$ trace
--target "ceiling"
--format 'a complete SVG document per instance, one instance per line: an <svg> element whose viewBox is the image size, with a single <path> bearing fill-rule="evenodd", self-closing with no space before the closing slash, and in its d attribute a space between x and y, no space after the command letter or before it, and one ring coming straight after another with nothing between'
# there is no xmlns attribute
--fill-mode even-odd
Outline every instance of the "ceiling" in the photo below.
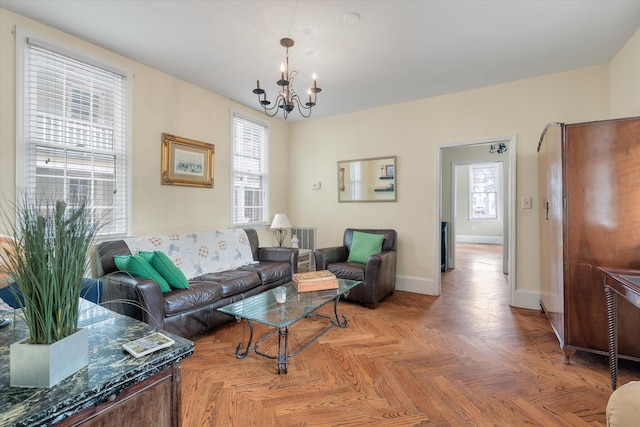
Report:
<svg viewBox="0 0 640 427"><path fill-rule="evenodd" d="M1 7L46 24L253 108L258 108L256 97L252 92L258 78L272 102L285 52L278 42L283 37L292 37L296 43L290 50L291 67L300 73L292 85L300 94L305 94L314 72L318 74L318 87L322 88L312 117L325 117L609 62L640 27L640 1L595 0L549 1L507 0L393 1L286 1L70 0L0 0ZM359 13L360 22L348 23L345 14ZM289 120L300 120L299 114L293 112Z"/></svg>

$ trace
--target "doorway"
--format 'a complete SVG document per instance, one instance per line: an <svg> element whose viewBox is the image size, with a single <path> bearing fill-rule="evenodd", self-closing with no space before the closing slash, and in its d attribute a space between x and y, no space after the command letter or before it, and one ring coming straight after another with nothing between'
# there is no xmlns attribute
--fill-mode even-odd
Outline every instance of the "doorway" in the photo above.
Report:
<svg viewBox="0 0 640 427"><path fill-rule="evenodd" d="M443 266L441 253L446 252L446 269L456 268L456 260L455 237L457 233L455 221L456 212L455 173L456 166L484 163L501 163L503 176L501 188L503 192L503 198L501 211L503 271L506 275L510 291L510 301L513 301L516 284L515 263L515 220L516 146L516 136L502 138L493 138L489 140L464 142L447 145L437 146L437 176L438 196L436 200L436 229L442 230L442 224L446 223L447 233L436 233L436 266L441 271ZM435 288L437 295L441 295L441 274L435 274ZM495 148L500 146L503 148L498 153Z"/></svg>

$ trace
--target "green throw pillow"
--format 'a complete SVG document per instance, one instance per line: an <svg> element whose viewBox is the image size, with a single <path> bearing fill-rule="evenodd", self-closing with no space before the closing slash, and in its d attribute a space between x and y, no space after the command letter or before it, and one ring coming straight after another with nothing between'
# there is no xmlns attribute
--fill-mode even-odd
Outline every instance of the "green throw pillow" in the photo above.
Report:
<svg viewBox="0 0 640 427"><path fill-rule="evenodd" d="M384 239L384 235L365 233L354 231L352 243L348 259L347 261L350 262L366 263L370 255L380 253Z"/></svg>
<svg viewBox="0 0 640 427"><path fill-rule="evenodd" d="M153 280L158 284L162 292L168 292L171 290L169 285L162 275L155 270L150 263L141 256L131 255L129 256L114 256L114 261L119 270L130 274L133 276L141 277Z"/></svg>
<svg viewBox="0 0 640 427"><path fill-rule="evenodd" d="M189 289L189 284L187 279L183 272L178 268L164 252L160 251L149 252L141 251L140 255L147 260L156 271L166 280L170 287L177 289Z"/></svg>

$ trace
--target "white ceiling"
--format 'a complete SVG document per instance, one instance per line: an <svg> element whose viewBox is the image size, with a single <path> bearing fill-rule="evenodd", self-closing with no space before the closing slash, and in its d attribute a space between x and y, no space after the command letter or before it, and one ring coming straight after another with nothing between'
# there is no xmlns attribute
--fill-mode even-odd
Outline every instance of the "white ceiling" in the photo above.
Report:
<svg viewBox="0 0 640 427"><path fill-rule="evenodd" d="M403 1L274 1L82 0L0 0L1 7L31 18L251 107L257 108L256 96L252 94L257 78L273 99L284 52L278 41L283 37L293 37L296 45L290 49L291 67L301 73L293 87L305 95L313 72L318 73L318 86L322 88L312 117L324 117L609 62L640 27L640 1L595 0ZM346 24L342 18L349 12L357 12L361 18L357 24ZM300 119L296 112L288 120Z"/></svg>

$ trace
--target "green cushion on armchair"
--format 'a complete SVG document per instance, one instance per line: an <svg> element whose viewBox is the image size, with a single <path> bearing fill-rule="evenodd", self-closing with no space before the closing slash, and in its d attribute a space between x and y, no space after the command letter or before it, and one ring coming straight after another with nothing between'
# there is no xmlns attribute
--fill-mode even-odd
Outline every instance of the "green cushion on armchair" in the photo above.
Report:
<svg viewBox="0 0 640 427"><path fill-rule="evenodd" d="M350 262L366 263L369 257L374 254L381 252L382 246L384 239L383 235L358 232L354 230L352 243L347 261Z"/></svg>

